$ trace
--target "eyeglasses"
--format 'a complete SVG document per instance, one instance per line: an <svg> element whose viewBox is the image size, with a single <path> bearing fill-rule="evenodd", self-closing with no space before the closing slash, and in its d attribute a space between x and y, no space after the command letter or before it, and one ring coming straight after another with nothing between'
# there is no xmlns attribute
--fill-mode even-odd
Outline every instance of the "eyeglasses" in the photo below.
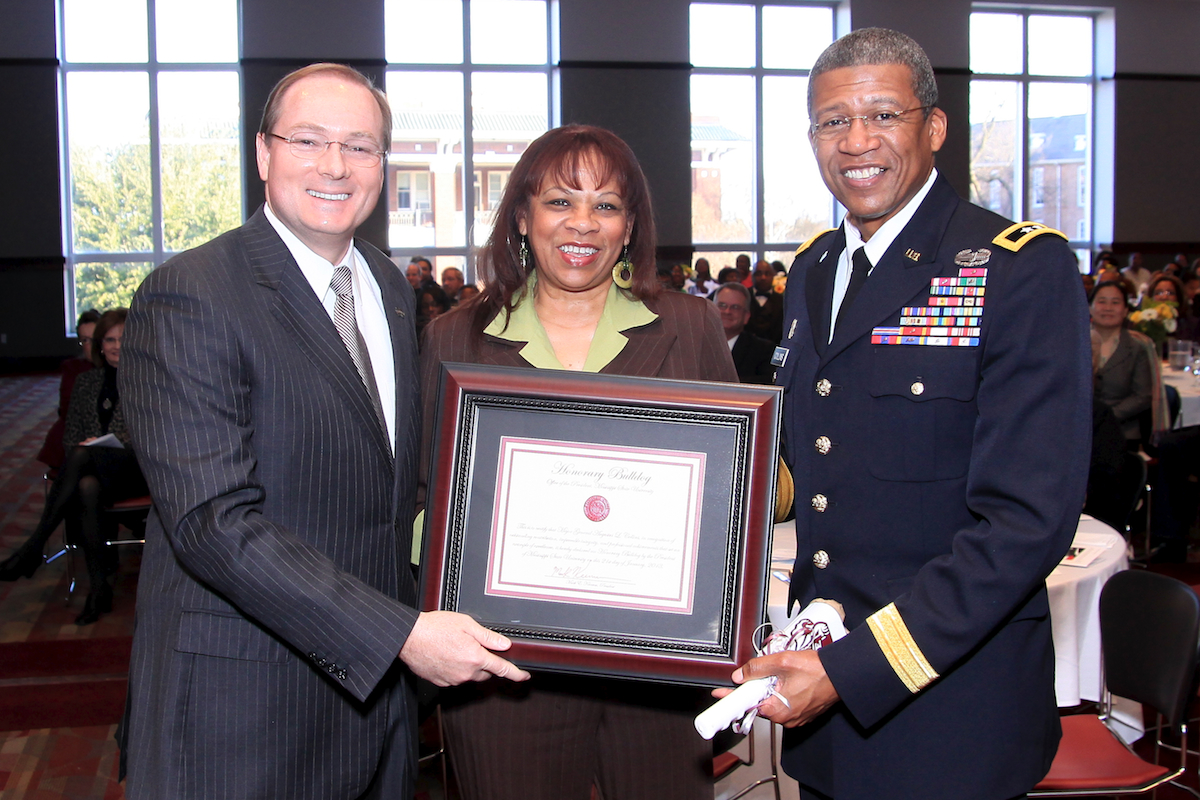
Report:
<svg viewBox="0 0 1200 800"><path fill-rule="evenodd" d="M868 133L876 134L889 132L899 127L906 115L919 111L925 111L935 106L927 105L900 111L878 111L868 115L836 115L821 120L810 126L810 134L818 139L826 141L837 139L849 132L853 120L862 120Z"/></svg>
<svg viewBox="0 0 1200 800"><path fill-rule="evenodd" d="M306 160L315 160L323 155L330 145L338 145L342 156L348 162L359 167L373 167L378 165L386 152L372 149L373 142L354 142L348 143L329 140L319 136L310 134L297 135L290 138L271 133L265 134L287 143L293 155Z"/></svg>
<svg viewBox="0 0 1200 800"><path fill-rule="evenodd" d="M746 306L738 304L730 304L722 302L717 302L716 305L719 310L724 311L728 310L739 311L745 310Z"/></svg>

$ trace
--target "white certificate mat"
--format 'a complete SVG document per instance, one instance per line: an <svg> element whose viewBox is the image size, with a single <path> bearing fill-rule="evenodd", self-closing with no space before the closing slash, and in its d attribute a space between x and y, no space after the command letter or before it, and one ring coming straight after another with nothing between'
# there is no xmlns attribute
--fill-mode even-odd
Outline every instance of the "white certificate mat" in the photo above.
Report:
<svg viewBox="0 0 1200 800"><path fill-rule="evenodd" d="M690 614L693 609L706 453L501 436L485 595L540 599L576 604Z"/></svg>

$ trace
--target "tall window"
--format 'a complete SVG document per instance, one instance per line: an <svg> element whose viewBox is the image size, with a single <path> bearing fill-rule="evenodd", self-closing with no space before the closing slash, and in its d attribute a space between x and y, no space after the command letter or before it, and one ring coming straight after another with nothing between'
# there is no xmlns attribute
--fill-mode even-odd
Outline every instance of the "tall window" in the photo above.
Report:
<svg viewBox="0 0 1200 800"><path fill-rule="evenodd" d="M809 71L818 56L835 38L834 5L759 2L690 4L691 111L692 123L692 237L696 250L710 261L714 275L723 267L732 265L738 252L789 264L795 245L834 223L834 202L822 181L807 137L808 121L806 96Z"/></svg>
<svg viewBox="0 0 1200 800"><path fill-rule="evenodd" d="M1095 51L1095 19L1091 15L980 10L970 15L970 64L973 76L970 88L971 154L971 200L1015 220L1033 220L1047 225L1069 236L1086 268L1093 243L1093 210L1090 202L1094 131L1093 110L1096 86Z"/></svg>
<svg viewBox="0 0 1200 800"><path fill-rule="evenodd" d="M555 32L549 0L385 0L385 46L388 63L387 90L393 110L393 143L387 166L389 183L398 189L389 192L389 243L398 262L418 254L432 258L438 274L448 266L460 267L473 276L472 249L484 243L491 231L495 209L509 173L529 143L549 129L552 108L551 53Z"/></svg>
<svg viewBox="0 0 1200 800"><path fill-rule="evenodd" d="M199 5L183 0L59 0L64 180L68 323L71 328L79 310L94 307L101 310L128 304L137 285L152 268L175 253L194 246L238 225L242 219L237 0L211 0Z"/></svg>

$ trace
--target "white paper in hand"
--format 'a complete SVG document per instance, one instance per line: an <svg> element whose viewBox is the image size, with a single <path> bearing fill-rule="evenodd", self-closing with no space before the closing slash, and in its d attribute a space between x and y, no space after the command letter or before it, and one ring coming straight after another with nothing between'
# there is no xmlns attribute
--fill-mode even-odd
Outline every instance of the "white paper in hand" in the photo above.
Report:
<svg viewBox="0 0 1200 800"><path fill-rule="evenodd" d="M843 637L847 633L844 623L844 612L839 604L834 601L816 599L790 619L786 628L769 636L759 654L764 655L790 650L815 650ZM735 731L743 734L748 732L756 716L758 706L771 695L778 680L775 676L748 681L698 715L694 723L697 730L705 739L711 739L716 733L732 724Z"/></svg>

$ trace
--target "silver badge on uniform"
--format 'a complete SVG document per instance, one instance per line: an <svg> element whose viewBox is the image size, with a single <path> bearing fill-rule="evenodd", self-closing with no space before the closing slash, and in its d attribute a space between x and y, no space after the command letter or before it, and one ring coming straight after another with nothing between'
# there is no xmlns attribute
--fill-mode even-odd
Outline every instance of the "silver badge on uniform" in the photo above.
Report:
<svg viewBox="0 0 1200 800"><path fill-rule="evenodd" d="M954 260L957 265L969 267L981 267L985 265L990 261L991 251L985 247L978 250L965 249L957 253Z"/></svg>
<svg viewBox="0 0 1200 800"><path fill-rule="evenodd" d="M781 346L777 346L774 351L771 361L771 364L776 367L781 367L785 365L790 350Z"/></svg>

